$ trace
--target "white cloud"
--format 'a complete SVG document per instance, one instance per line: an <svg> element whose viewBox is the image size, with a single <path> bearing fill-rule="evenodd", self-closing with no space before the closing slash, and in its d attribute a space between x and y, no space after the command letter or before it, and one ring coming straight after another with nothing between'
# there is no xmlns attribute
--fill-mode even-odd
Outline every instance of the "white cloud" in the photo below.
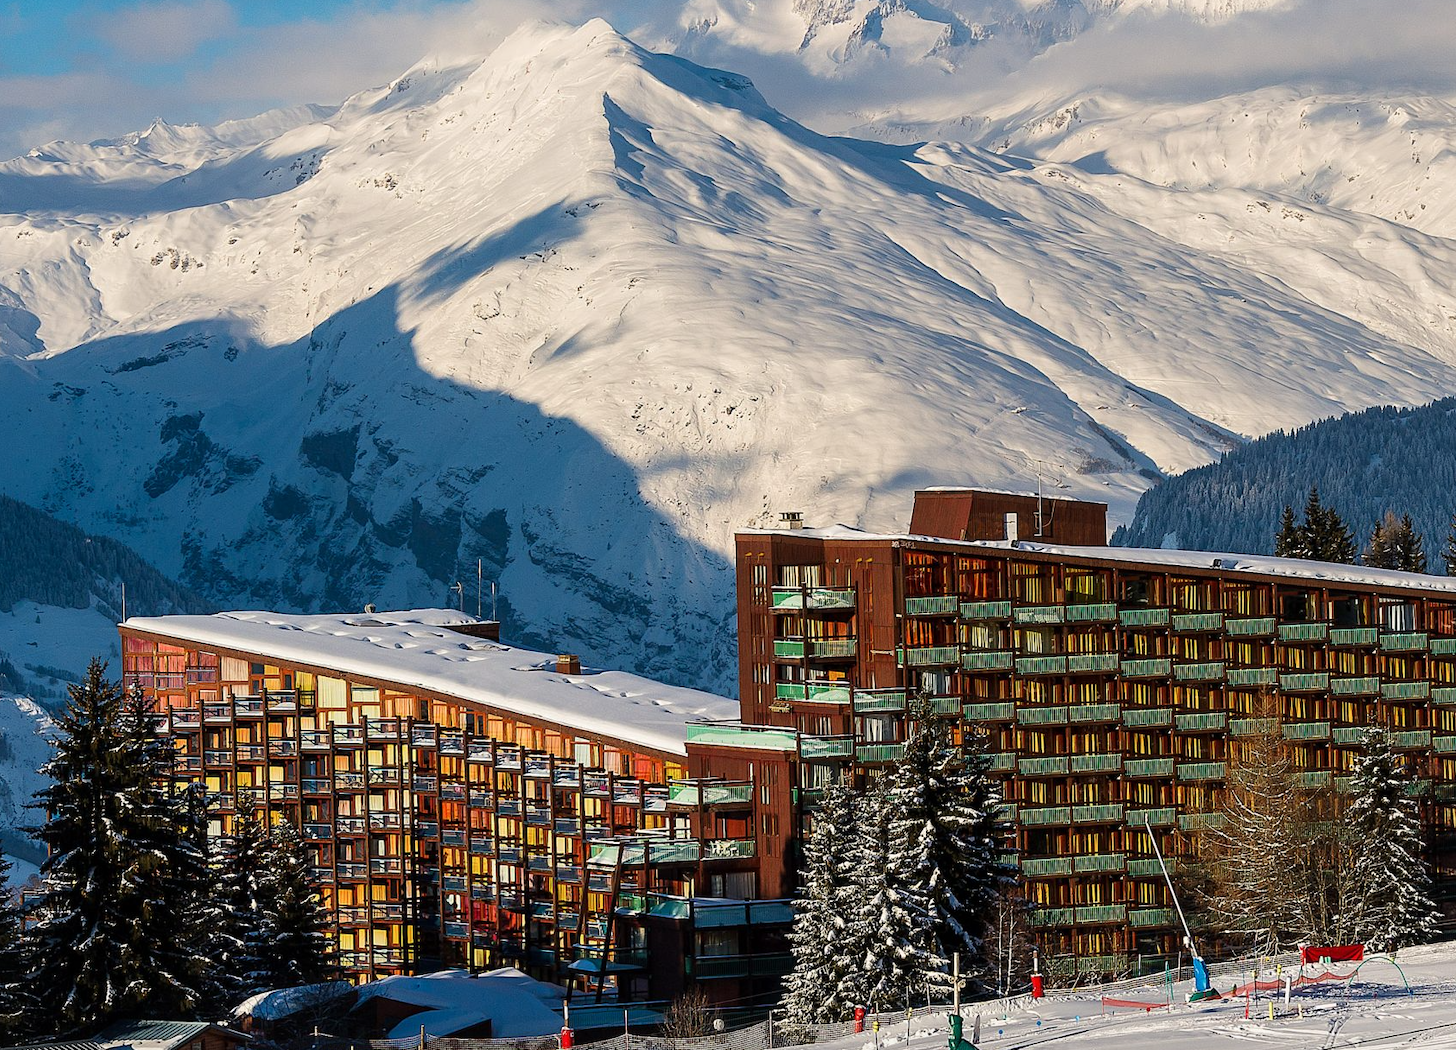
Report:
<svg viewBox="0 0 1456 1050"><path fill-rule="evenodd" d="M91 18L92 28L103 43L126 58L137 61L168 62L189 57L203 44L234 32L237 27L234 11L226 0L153 0Z"/></svg>

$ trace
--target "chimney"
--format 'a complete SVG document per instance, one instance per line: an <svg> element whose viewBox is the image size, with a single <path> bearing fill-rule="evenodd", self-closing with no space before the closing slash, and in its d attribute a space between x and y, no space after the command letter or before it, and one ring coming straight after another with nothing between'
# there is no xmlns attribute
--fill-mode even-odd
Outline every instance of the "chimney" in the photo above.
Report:
<svg viewBox="0 0 1456 1050"><path fill-rule="evenodd" d="M780 527L786 529L795 530L804 528L802 513L797 511L787 511L780 514Z"/></svg>
<svg viewBox="0 0 1456 1050"><path fill-rule="evenodd" d="M556 673L571 675L579 675L583 672L579 655L569 654L561 654L556 657Z"/></svg>
<svg viewBox="0 0 1456 1050"><path fill-rule="evenodd" d="M1018 519L1016 512L1007 512L1004 517L1005 525L1005 537L1007 541L1014 545L1019 539Z"/></svg>

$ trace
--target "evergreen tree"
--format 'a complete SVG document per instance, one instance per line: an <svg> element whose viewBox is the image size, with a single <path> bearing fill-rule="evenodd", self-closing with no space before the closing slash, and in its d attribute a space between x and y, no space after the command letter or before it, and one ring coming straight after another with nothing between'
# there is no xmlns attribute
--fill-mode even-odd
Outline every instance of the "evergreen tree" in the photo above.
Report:
<svg viewBox="0 0 1456 1050"><path fill-rule="evenodd" d="M888 775L881 778L866 798L867 833L856 861L861 875L858 890L861 907L851 940L861 954L867 1001L875 1010L903 1010L924 987L927 968L944 973L949 961L932 957L932 905L926 884L907 880L920 856L905 857L894 835L897 820L895 791Z"/></svg>
<svg viewBox="0 0 1456 1050"><path fill-rule="evenodd" d="M1277 557L1298 558L1307 557L1303 534L1296 522L1292 506L1285 504L1279 528L1275 538L1274 553Z"/></svg>
<svg viewBox="0 0 1456 1050"><path fill-rule="evenodd" d="M286 821L273 826L267 836L265 869L258 885L260 920L257 931L249 937L246 951L256 966L248 978L254 991L317 983L329 979L334 971L326 931L327 916L311 878L312 857L298 830Z"/></svg>
<svg viewBox="0 0 1456 1050"><path fill-rule="evenodd" d="M1445 547L1442 555L1444 560L1446 576L1456 576L1456 515L1453 515Z"/></svg>
<svg viewBox="0 0 1456 1050"><path fill-rule="evenodd" d="M843 780L827 786L807 837L801 889L789 938L795 967L786 980L784 1005L792 1022L804 1024L829 1023L843 1020L856 1006L865 1004L857 947L849 940L850 927L859 908L856 851L858 808L853 791Z"/></svg>
<svg viewBox="0 0 1456 1050"><path fill-rule="evenodd" d="M170 1017L189 1012L196 1003L197 960L184 942L185 909L176 897L179 856L184 852L182 819L177 799L161 787L170 772L170 759L144 729L144 712L128 707L119 686L105 679L103 663L92 661L83 684L71 687L68 708L57 720L56 754L43 770L53 784L36 796L50 818L34 832L49 848L34 933L31 987L56 1036L91 1032L114 1018L154 1013Z"/></svg>
<svg viewBox="0 0 1456 1050"><path fill-rule="evenodd" d="M11 863L0 854L0 1044L16 1043L28 1033L29 1023L34 1017L27 979L30 965L29 942L23 938L20 906L10 885Z"/></svg>
<svg viewBox="0 0 1456 1050"><path fill-rule="evenodd" d="M1426 572L1427 563L1422 536L1416 531L1409 514L1397 519L1393 511L1387 511L1373 531L1364 559L1366 564L1375 567L1412 572Z"/></svg>
<svg viewBox="0 0 1456 1050"><path fill-rule="evenodd" d="M1396 553L1397 568L1403 571L1422 573L1427 572L1427 558L1425 553L1423 536L1415 529L1410 514L1402 515L1399 532L1397 536Z"/></svg>
<svg viewBox="0 0 1456 1050"><path fill-rule="evenodd" d="M262 940L263 912L260 887L270 860L264 829L255 819L239 815L235 822L232 834L211 843L206 906L209 921L202 931L206 954L211 963L206 991L207 1002L213 1009L232 1006L261 988L253 986L253 975L264 967L254 954Z"/></svg>
<svg viewBox="0 0 1456 1050"><path fill-rule="evenodd" d="M1423 846L1415 803L1406 794L1407 781L1383 728L1369 730L1364 751L1356 760L1351 777L1352 800L1345 817L1352 838L1361 844L1351 871L1348 924L1355 938L1375 951L1388 951L1429 940L1434 936L1436 908L1430 896L1430 876L1422 858Z"/></svg>

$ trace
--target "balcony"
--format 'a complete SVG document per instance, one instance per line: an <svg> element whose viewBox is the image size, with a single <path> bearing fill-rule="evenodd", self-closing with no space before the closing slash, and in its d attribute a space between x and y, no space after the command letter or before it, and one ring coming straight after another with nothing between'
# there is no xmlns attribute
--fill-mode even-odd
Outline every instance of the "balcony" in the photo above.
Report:
<svg viewBox="0 0 1456 1050"><path fill-rule="evenodd" d="M1067 706L1057 705L1055 706L1022 706L1017 711L1017 722L1023 725L1063 725L1069 722L1069 710Z"/></svg>
<svg viewBox="0 0 1456 1050"><path fill-rule="evenodd" d="M1177 779L1186 782L1195 782L1221 780L1226 777L1226 764L1222 762L1206 762L1202 763L1186 763L1177 765Z"/></svg>
<svg viewBox="0 0 1456 1050"><path fill-rule="evenodd" d="M1075 924L1082 925L1122 923L1126 921L1127 907L1121 903L1116 905L1082 906L1075 908Z"/></svg>
<svg viewBox="0 0 1456 1050"><path fill-rule="evenodd" d="M1282 735L1287 740L1329 740L1331 727L1329 722L1298 722L1282 724Z"/></svg>
<svg viewBox="0 0 1456 1050"><path fill-rule="evenodd" d="M774 638L773 643L773 657L779 658L801 659L805 653L805 645L803 639L788 639Z"/></svg>
<svg viewBox="0 0 1456 1050"><path fill-rule="evenodd" d="M1116 723L1121 719L1122 707L1117 704L1081 704L1068 707L1069 721L1073 724L1097 724Z"/></svg>
<svg viewBox="0 0 1456 1050"><path fill-rule="evenodd" d="M831 612L852 611L857 607L855 590L818 587L773 587L772 592L772 607L774 612L806 611L811 612Z"/></svg>
<svg viewBox="0 0 1456 1050"><path fill-rule="evenodd" d="M1121 663L1121 672L1124 677L1132 678L1155 677L1165 677L1169 675L1171 670L1171 658L1147 658L1145 659L1123 659Z"/></svg>
<svg viewBox="0 0 1456 1050"><path fill-rule="evenodd" d="M1307 672L1303 673L1279 673L1279 688L1282 692L1291 693L1324 692L1329 688L1330 676L1328 672Z"/></svg>
<svg viewBox="0 0 1456 1050"><path fill-rule="evenodd" d="M1123 709L1122 721L1125 726L1132 727L1149 727L1172 726L1174 711L1170 708L1140 708L1128 707Z"/></svg>
<svg viewBox="0 0 1456 1050"><path fill-rule="evenodd" d="M1430 730L1395 731L1388 734L1388 738L1392 748L1398 750L1411 750L1430 749L1432 745L1432 734Z"/></svg>
<svg viewBox="0 0 1456 1050"><path fill-rule="evenodd" d="M1081 805L1072 807L1072 813L1073 823L1084 824L1123 823L1125 810L1121 804L1101 804L1099 805Z"/></svg>
<svg viewBox="0 0 1456 1050"><path fill-rule="evenodd" d="M1031 922L1033 926L1044 927L1055 927L1072 926L1076 923L1075 909L1068 907L1062 908L1038 909L1031 914Z"/></svg>
<svg viewBox="0 0 1456 1050"><path fill-rule="evenodd" d="M1143 878L1156 877L1161 878L1163 874L1162 866L1156 858L1129 859L1128 866L1128 876L1133 877L1139 877ZM1169 872L1176 870L1177 864L1176 858L1167 858L1166 863Z"/></svg>
<svg viewBox="0 0 1456 1050"><path fill-rule="evenodd" d="M1330 681L1330 691L1333 696L1362 696L1379 695L1381 684L1379 677L1369 676L1359 677L1332 677Z"/></svg>
<svg viewBox="0 0 1456 1050"><path fill-rule="evenodd" d="M1126 867L1126 858L1124 853L1111 853L1107 854L1087 854L1074 856L1074 871L1079 874L1092 873L1122 873Z"/></svg>
<svg viewBox="0 0 1456 1050"><path fill-rule="evenodd" d="M903 759L905 744L901 743L887 743L865 744L858 745L855 750L856 761L867 764L873 764L897 762Z"/></svg>
<svg viewBox="0 0 1456 1050"><path fill-rule="evenodd" d="M1331 774L1329 770L1302 771L1295 774L1295 782L1300 788L1311 790L1329 787L1331 782Z"/></svg>
<svg viewBox="0 0 1456 1050"><path fill-rule="evenodd" d="M915 617L954 616L959 614L960 602L958 595L939 595L941 596L905 597L905 615Z"/></svg>
<svg viewBox="0 0 1456 1050"><path fill-rule="evenodd" d="M1120 610L1118 617L1119 623L1125 627L1167 627L1170 622L1170 610L1166 608L1130 608Z"/></svg>
<svg viewBox="0 0 1456 1050"><path fill-rule="evenodd" d="M1280 642L1289 643L1302 643L1323 642L1327 640L1330 626L1327 622L1306 622L1304 623L1283 623L1278 626L1277 634Z"/></svg>
<svg viewBox="0 0 1456 1050"><path fill-rule="evenodd" d="M1430 638L1429 643L1429 651L1432 656L1450 657L1456 655L1456 638Z"/></svg>
<svg viewBox="0 0 1456 1050"><path fill-rule="evenodd" d="M1173 677L1179 681L1202 682L1213 682L1223 680L1225 673L1225 664L1221 662L1197 662L1195 663L1178 663L1173 666Z"/></svg>
<svg viewBox="0 0 1456 1050"><path fill-rule="evenodd" d="M1115 673L1119 670L1120 662L1118 653L1079 653L1067 655L1067 668L1069 674Z"/></svg>
<svg viewBox="0 0 1456 1050"><path fill-rule="evenodd" d="M855 658L857 651L857 638L810 639L807 642L807 658L811 660L839 660Z"/></svg>
<svg viewBox="0 0 1456 1050"><path fill-rule="evenodd" d="M758 953L742 955L697 956L692 963L693 975L699 980L725 979L759 977L780 977L789 972L793 964L792 954L784 953Z"/></svg>
<svg viewBox="0 0 1456 1050"><path fill-rule="evenodd" d="M1427 650L1429 646L1429 636L1425 633L1389 633L1380 635L1380 649L1387 652L1418 652Z"/></svg>
<svg viewBox="0 0 1456 1050"><path fill-rule="evenodd" d="M969 671L1009 671L1014 667L1015 653L1008 650L986 650L984 651L973 651L963 654L961 661L962 669Z"/></svg>
<svg viewBox="0 0 1456 1050"><path fill-rule="evenodd" d="M1182 830L1194 832L1219 828L1227 822L1225 816L1220 813L1195 813L1179 815L1179 825Z"/></svg>
<svg viewBox="0 0 1456 1050"><path fill-rule="evenodd" d="M1116 622L1118 618L1118 611L1115 604L1107 603L1088 603L1084 604L1070 604L1066 606L1066 623L1107 623Z"/></svg>
<svg viewBox="0 0 1456 1050"><path fill-rule="evenodd" d="M172 729L195 729L200 728L201 724L200 712L195 709L175 709L170 712L170 718Z"/></svg>
<svg viewBox="0 0 1456 1050"><path fill-rule="evenodd" d="M1445 735L1441 736L1433 736L1431 745L1435 753L1440 754L1456 754L1456 736L1450 735Z"/></svg>
<svg viewBox="0 0 1456 1050"><path fill-rule="evenodd" d="M1148 909L1136 908L1128 912L1128 919L1129 925L1135 928L1171 927L1175 921L1175 916L1172 909Z"/></svg>
<svg viewBox="0 0 1456 1050"><path fill-rule="evenodd" d="M960 663L960 651L958 646L905 647L897 650L897 665L905 667L922 667L945 666Z"/></svg>
<svg viewBox="0 0 1456 1050"><path fill-rule="evenodd" d="M1013 609L1013 622L1018 624L1039 625L1052 625L1064 623L1066 618L1065 606L1059 605L1038 605L1036 606L1021 606Z"/></svg>
<svg viewBox="0 0 1456 1050"><path fill-rule="evenodd" d="M1382 698L1396 700L1428 699L1430 694L1430 683L1426 681L1412 681L1410 682L1383 682L1380 691Z"/></svg>
<svg viewBox="0 0 1456 1050"><path fill-rule="evenodd" d="M1122 767L1124 757L1120 754L1076 754L1070 756L1069 770L1071 774L1099 773L1104 772L1119 772Z"/></svg>
<svg viewBox="0 0 1456 1050"><path fill-rule="evenodd" d="M1220 612L1194 612L1173 614L1171 618L1171 625L1174 631L1182 633L1196 633L1220 631L1224 624L1224 614Z"/></svg>
<svg viewBox="0 0 1456 1050"><path fill-rule="evenodd" d="M1047 757L1025 758L1019 759L1017 764L1018 772L1023 776L1033 777L1063 775L1068 774L1070 767L1069 756L1049 756Z"/></svg>
<svg viewBox="0 0 1456 1050"><path fill-rule="evenodd" d="M1175 759L1171 757L1162 757L1158 758L1129 758L1124 761L1124 770L1126 777L1138 779L1146 779L1173 776L1175 771Z"/></svg>
<svg viewBox="0 0 1456 1050"><path fill-rule="evenodd" d="M1171 807L1129 810L1126 815L1127 826L1134 829L1150 826L1155 827L1171 826L1176 824L1177 816L1176 808Z"/></svg>
<svg viewBox="0 0 1456 1050"><path fill-rule="evenodd" d="M854 749L854 739L850 736L806 736L800 736L800 757L807 761L849 759L853 757ZM744 785L745 791L751 790L751 786Z"/></svg>
<svg viewBox="0 0 1456 1050"><path fill-rule="evenodd" d="M1203 732L1214 731L1223 732L1227 727L1227 712L1193 712L1191 713L1178 713L1175 717L1175 727L1177 732Z"/></svg>
<svg viewBox="0 0 1456 1050"><path fill-rule="evenodd" d="M1015 715L1015 702L996 702L994 703L978 703L965 705L963 709L963 716L967 721L982 723L1014 721Z"/></svg>
<svg viewBox="0 0 1456 1050"><path fill-rule="evenodd" d="M1329 644L1333 647L1345 648L1364 647L1373 647L1379 643L1379 628L1371 626L1366 627L1334 627L1329 630Z"/></svg>
<svg viewBox="0 0 1456 1050"><path fill-rule="evenodd" d="M1279 720L1275 718L1237 718L1229 720L1229 731L1231 736L1238 737L1258 736L1276 731L1279 726Z"/></svg>
<svg viewBox="0 0 1456 1050"><path fill-rule="evenodd" d="M856 714L895 712L905 711L906 706L906 695L904 689L854 689L852 704L853 710Z"/></svg>
<svg viewBox="0 0 1456 1050"><path fill-rule="evenodd" d="M1250 668L1231 668L1226 671L1226 684L1231 687L1269 687L1277 684L1279 675L1278 669L1274 667L1254 667Z"/></svg>
<svg viewBox="0 0 1456 1050"><path fill-rule="evenodd" d="M1036 656L1034 657L1018 657L1015 661L1015 669L1017 674L1030 676L1041 675L1064 675L1067 671L1067 658L1063 656Z"/></svg>
<svg viewBox="0 0 1456 1050"><path fill-rule="evenodd" d="M1432 687L1430 697L1433 703L1440 705L1456 705L1456 687L1448 686Z"/></svg>
<svg viewBox="0 0 1456 1050"><path fill-rule="evenodd" d="M1019 822L1024 826L1067 825L1071 824L1071 807L1043 807L1031 809L1022 809L1019 816Z"/></svg>
<svg viewBox="0 0 1456 1050"><path fill-rule="evenodd" d="M1225 633L1231 637L1269 637L1274 635L1276 630L1276 620L1272 617L1255 617L1251 618L1226 619L1224 625Z"/></svg>
<svg viewBox="0 0 1456 1050"><path fill-rule="evenodd" d="M974 602L961 602L960 607L960 617L965 620L972 621L1006 620L1010 618L1012 606L1010 601L976 601Z"/></svg>
<svg viewBox="0 0 1456 1050"><path fill-rule="evenodd" d="M988 770L999 772L1013 772L1016 767L1016 755L1012 752L991 752L986 754L987 766Z"/></svg>

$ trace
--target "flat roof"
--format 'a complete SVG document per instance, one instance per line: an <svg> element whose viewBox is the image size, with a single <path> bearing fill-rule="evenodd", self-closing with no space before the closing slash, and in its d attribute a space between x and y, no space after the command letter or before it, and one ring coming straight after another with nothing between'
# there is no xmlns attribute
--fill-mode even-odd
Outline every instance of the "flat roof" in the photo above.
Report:
<svg viewBox="0 0 1456 1050"><path fill-rule="evenodd" d="M739 530L741 535L765 535L841 542L924 543L969 550L1036 553L1077 559L1213 571L1245 573L1280 579L1416 591L1456 596L1456 577L1407 572L1354 565L1260 555L1153 548L1053 545L1021 540L1014 543L1004 540L961 540L909 534L878 534L839 524L823 528Z"/></svg>
<svg viewBox="0 0 1456 1050"><path fill-rule="evenodd" d="M556 656L461 634L450 627L480 623L475 617L446 610L429 609L375 613L298 615L258 611L128 618L122 628L347 675L354 675L478 703L494 709L671 754L685 755L688 721L736 719L741 712L737 700L667 684L624 671L584 667L581 675L556 673Z"/></svg>

